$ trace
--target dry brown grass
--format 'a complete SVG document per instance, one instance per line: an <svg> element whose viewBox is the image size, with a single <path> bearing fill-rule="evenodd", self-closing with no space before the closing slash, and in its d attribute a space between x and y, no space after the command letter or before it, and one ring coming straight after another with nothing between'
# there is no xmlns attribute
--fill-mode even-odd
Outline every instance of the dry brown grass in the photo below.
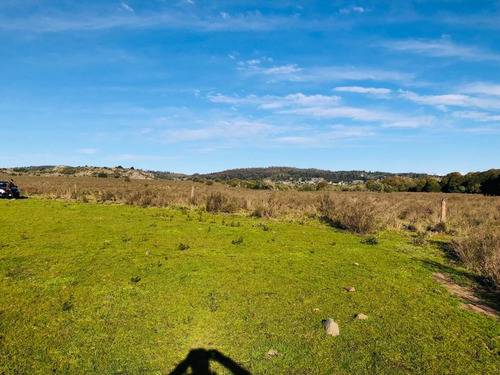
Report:
<svg viewBox="0 0 500 375"><path fill-rule="evenodd" d="M495 288L500 289L500 233L491 229L485 228L476 228L467 235L453 240L452 245L453 249L464 263L471 269L483 275Z"/></svg>

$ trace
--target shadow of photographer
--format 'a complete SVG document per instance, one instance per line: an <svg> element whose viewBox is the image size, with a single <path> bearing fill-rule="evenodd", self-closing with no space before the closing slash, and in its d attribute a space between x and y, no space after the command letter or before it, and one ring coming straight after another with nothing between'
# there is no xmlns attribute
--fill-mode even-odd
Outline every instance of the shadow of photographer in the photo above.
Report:
<svg viewBox="0 0 500 375"><path fill-rule="evenodd" d="M251 375L251 373L239 365L230 358L215 350L207 350L199 348L191 350L185 359L180 363L176 367L169 375L184 375L188 374L188 369L191 368L191 375L216 375L216 373L210 370L210 361L217 362L229 370L235 375Z"/></svg>

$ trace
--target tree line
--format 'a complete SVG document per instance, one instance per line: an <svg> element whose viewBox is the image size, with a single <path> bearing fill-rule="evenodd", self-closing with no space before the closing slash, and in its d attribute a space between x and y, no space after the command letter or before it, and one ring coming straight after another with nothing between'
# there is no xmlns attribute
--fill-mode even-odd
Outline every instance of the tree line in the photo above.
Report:
<svg viewBox="0 0 500 375"><path fill-rule="evenodd" d="M452 172L439 179L428 176L416 179L412 178L397 176L389 177L379 181L368 181L366 184L367 189L374 191L384 191L391 192L395 191L404 192L433 192L482 194L489 195L500 195L500 169L492 169L484 172L473 172L463 175L458 172Z"/></svg>

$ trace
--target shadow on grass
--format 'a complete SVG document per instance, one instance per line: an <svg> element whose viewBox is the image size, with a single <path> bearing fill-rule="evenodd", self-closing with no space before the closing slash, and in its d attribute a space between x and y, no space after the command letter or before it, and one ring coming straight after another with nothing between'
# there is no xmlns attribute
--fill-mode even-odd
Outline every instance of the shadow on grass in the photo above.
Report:
<svg viewBox="0 0 500 375"><path fill-rule="evenodd" d="M421 259L421 261L425 267L433 272L437 272L449 275L455 282L460 283L460 281L468 285L479 285L480 287L473 287L475 295L485 302L485 304L499 312L500 312L500 293L497 291L493 291L491 283L487 279L466 270L456 268L450 265L443 264L438 262L426 259Z"/></svg>
<svg viewBox="0 0 500 375"><path fill-rule="evenodd" d="M440 250L445 254L446 258L454 262L458 262L461 260L460 259L458 255L453 248L452 244L449 241L431 240L428 242L433 246Z"/></svg>
<svg viewBox="0 0 500 375"><path fill-rule="evenodd" d="M187 357L180 363L177 366L169 375L182 375L186 374L199 375L214 375L217 373L210 371L210 362L213 361L221 364L235 375L251 375L251 373L243 368L231 359L216 350L194 349L189 352ZM187 371L191 368L190 372Z"/></svg>

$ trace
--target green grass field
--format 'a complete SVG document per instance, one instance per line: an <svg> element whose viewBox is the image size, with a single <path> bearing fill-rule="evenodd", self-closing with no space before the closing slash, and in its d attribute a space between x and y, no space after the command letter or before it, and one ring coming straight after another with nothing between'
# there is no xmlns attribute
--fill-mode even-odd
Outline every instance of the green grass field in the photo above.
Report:
<svg viewBox="0 0 500 375"><path fill-rule="evenodd" d="M214 215L198 211L115 206L29 199L0 202L2 221L0 234L0 374L169 374L192 348L216 349L254 374L497 374L500 367L500 320L463 310L458 300L432 279L432 272L445 272L463 283L469 283L468 273L447 261L436 245L413 246L410 233L381 232L375 245L363 243L363 237L337 231L314 220L289 222ZM328 337L320 321L333 317L340 325L340 337ZM265 358L269 349L277 349L281 355ZM368 320L353 319L358 312L368 315ZM213 365L217 373L227 373L221 366ZM346 286L355 286L356 292L345 292Z"/></svg>

